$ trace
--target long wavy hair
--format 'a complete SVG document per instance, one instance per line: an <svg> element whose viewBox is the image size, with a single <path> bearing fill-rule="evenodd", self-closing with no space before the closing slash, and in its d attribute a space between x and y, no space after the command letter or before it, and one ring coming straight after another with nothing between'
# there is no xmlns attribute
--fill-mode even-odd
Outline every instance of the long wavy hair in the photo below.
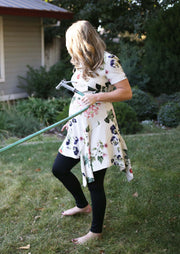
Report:
<svg viewBox="0 0 180 254"><path fill-rule="evenodd" d="M70 26L66 32L66 47L71 57L71 62L75 67L76 68L81 68L83 72L83 78L92 77L96 76L97 75L96 71L102 64L104 60L104 52L106 48L106 46L104 42L100 37L96 30L95 29L88 21L84 20L81 20L74 23Z"/></svg>

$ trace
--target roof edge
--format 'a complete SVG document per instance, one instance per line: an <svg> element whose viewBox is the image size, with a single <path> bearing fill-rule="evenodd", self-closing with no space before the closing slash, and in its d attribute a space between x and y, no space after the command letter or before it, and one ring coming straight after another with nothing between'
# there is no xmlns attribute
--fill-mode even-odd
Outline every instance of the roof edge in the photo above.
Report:
<svg viewBox="0 0 180 254"><path fill-rule="evenodd" d="M71 19L73 18L73 14L72 12L64 11L65 12L56 11L50 10L52 11L42 10L37 10L31 9L33 10L22 8L16 8L6 7L0 6L0 15L4 15L21 16L41 17L54 18L59 20L66 19Z"/></svg>

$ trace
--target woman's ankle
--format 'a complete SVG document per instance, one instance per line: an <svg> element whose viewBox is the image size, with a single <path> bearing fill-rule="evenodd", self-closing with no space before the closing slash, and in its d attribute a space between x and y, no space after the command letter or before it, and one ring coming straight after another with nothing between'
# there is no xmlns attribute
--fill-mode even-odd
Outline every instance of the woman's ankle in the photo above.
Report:
<svg viewBox="0 0 180 254"><path fill-rule="evenodd" d="M93 235L102 236L102 232L98 233L100 232L96 233L98 232L94 232L90 230L89 233L92 233Z"/></svg>

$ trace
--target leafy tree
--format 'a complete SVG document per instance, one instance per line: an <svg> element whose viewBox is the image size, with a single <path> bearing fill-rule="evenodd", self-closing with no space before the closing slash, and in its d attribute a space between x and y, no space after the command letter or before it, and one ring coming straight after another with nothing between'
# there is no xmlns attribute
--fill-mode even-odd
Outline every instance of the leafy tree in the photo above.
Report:
<svg viewBox="0 0 180 254"><path fill-rule="evenodd" d="M179 0L95 0L45 0L73 12L74 16L73 20L62 20L60 27L47 29L46 36L47 42L55 35L59 35L63 37L68 27L74 22L81 19L89 20L96 29L102 27L104 30L103 36L108 48L112 53L116 53L120 58L125 71L132 85L137 85L142 89L157 95L163 92L166 93L176 92L179 84L179 77L177 65L179 38L178 32L179 26L179 21L177 9L179 5ZM144 42L131 41L130 37L121 39L119 43L114 43L114 38L118 38L120 34L128 31L131 34L138 35L140 39L142 34L147 36L144 48ZM62 53L62 58L66 58L67 50Z"/></svg>
<svg viewBox="0 0 180 254"><path fill-rule="evenodd" d="M170 94L179 91L180 84L179 61L179 54L180 36L179 32L180 28L180 21L179 17L180 9L180 3L175 4L173 8L170 8L164 11L160 11L157 17L149 21L146 28L147 34L147 38L145 44L144 70L150 78L150 81L148 87L148 91L155 95L159 95L163 93Z"/></svg>
<svg viewBox="0 0 180 254"><path fill-rule="evenodd" d="M144 33L144 26L147 19L151 16L155 14L156 10L160 9L161 7L159 0L119 0L91 0L87 1L83 0L52 0L48 2L50 2L61 7L73 12L74 14L74 19L70 21L61 21L62 25L59 32L62 33L66 30L70 23L80 19L86 19L90 21L96 28L100 25L108 32L108 37L112 38L116 37L120 32L128 31L132 33Z"/></svg>

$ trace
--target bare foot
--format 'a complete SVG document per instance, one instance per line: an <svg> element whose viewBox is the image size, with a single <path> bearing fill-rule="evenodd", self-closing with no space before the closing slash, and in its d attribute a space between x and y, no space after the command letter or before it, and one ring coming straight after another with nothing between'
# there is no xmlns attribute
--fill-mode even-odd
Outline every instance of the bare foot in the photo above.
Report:
<svg viewBox="0 0 180 254"><path fill-rule="evenodd" d="M76 206L63 212L62 213L63 216L70 216L80 213L90 213L92 209L90 205L88 204L87 206L83 208L79 208Z"/></svg>
<svg viewBox="0 0 180 254"><path fill-rule="evenodd" d="M72 239L72 242L75 244L84 244L91 240L96 240L100 238L102 234L100 233L94 233L90 231L85 235L83 236L78 238Z"/></svg>

